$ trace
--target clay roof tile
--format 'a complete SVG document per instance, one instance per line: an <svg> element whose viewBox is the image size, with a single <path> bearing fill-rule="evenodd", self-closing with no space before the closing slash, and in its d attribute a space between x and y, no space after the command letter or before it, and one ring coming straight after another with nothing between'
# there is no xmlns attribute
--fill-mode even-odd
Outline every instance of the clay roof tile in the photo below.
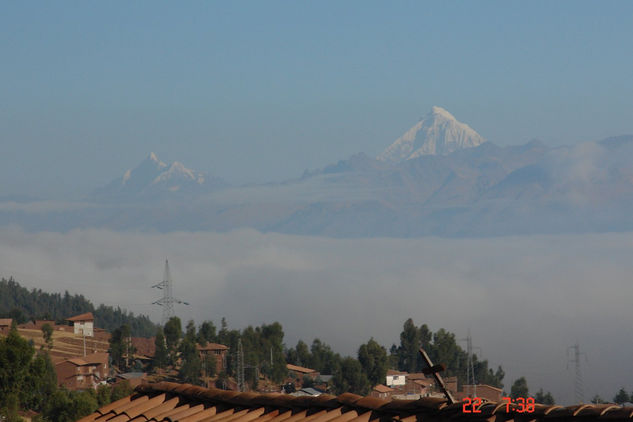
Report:
<svg viewBox="0 0 633 422"><path fill-rule="evenodd" d="M134 395L111 404L85 418L80 422L128 422L167 421L204 422L379 422L414 422L421 420L432 422L451 420L462 422L497 419L504 420L518 419L517 407L513 405L508 413L506 402L484 402L479 408L481 414L465 414L461 402L449 405L445 399L425 397L418 400L393 400L389 401L347 393L335 397L324 394L317 397L296 397L284 395L230 392L182 384L164 382L138 386ZM620 421L629 420L633 415L633 407L624 407L611 404L587 404L564 407L537 404L529 416L534 422L559 421L605 421L609 420Z"/></svg>

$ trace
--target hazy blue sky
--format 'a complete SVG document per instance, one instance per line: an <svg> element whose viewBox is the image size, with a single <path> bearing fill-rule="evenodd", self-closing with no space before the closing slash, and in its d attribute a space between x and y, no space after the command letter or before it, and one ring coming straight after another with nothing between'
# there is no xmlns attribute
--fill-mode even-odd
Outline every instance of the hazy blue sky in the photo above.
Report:
<svg viewBox="0 0 633 422"><path fill-rule="evenodd" d="M111 180L139 162L151 150L165 161L180 160L193 169L209 170L235 183L271 181L298 175L305 169L319 167L360 151L375 155L411 126L434 105L441 105L496 144L516 144L537 137L552 145L565 144L633 132L633 3L629 1L455 2L325 2L83 2L4 2L0 14L0 143L0 196L12 193L51 194L87 190Z"/></svg>

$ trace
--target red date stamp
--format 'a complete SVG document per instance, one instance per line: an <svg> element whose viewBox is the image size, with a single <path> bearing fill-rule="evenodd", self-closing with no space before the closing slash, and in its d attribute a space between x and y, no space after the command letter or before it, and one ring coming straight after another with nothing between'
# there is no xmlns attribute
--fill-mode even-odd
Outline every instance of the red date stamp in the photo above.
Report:
<svg viewBox="0 0 633 422"><path fill-rule="evenodd" d="M512 412L521 413L532 413L535 409L535 399L531 397L523 398L525 397L518 397L513 399L510 397L504 397L502 398L506 405L506 412L508 413ZM480 407L483 402L482 398L478 397L467 397L463 399L462 408L463 413L481 413Z"/></svg>

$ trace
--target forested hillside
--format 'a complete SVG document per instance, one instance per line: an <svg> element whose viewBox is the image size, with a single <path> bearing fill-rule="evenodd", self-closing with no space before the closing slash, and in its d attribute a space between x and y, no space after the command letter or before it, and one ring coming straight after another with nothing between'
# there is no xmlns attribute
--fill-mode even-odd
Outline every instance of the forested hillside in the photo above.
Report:
<svg viewBox="0 0 633 422"><path fill-rule="evenodd" d="M82 295L72 295L67 292L62 293L48 293L38 289L29 290L21 285L12 278L7 279L1 278L0 283L0 317L12 318L21 323L34 319L48 319L63 323L65 319L71 316L91 311L95 317L95 326L111 332L124 324L128 325L133 336L150 337L155 335L157 327L146 315L136 315L132 312L103 305L96 307Z"/></svg>

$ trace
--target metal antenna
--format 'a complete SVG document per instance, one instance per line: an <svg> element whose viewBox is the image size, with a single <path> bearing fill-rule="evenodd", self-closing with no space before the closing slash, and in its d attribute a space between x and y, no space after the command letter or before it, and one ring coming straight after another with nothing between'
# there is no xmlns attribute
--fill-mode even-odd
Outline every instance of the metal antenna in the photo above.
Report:
<svg viewBox="0 0 633 422"><path fill-rule="evenodd" d="M575 379L574 383L575 397L576 402L580 403L584 403L584 393L582 376L580 364L580 355L585 355L586 359L586 354L580 352L579 344L577 343L573 346L567 348L568 366L570 362L575 364ZM574 349L574 353L573 359L570 359L569 353L570 349Z"/></svg>
<svg viewBox="0 0 633 422"><path fill-rule="evenodd" d="M152 288L157 288L163 290L163 297L160 299L152 303L163 307L162 320L162 324L165 325L169 320L170 318L175 317L174 304L181 304L188 305L190 304L179 299L174 298L172 288L172 280L168 263L168 259L165 262L165 267L163 281L152 286Z"/></svg>

